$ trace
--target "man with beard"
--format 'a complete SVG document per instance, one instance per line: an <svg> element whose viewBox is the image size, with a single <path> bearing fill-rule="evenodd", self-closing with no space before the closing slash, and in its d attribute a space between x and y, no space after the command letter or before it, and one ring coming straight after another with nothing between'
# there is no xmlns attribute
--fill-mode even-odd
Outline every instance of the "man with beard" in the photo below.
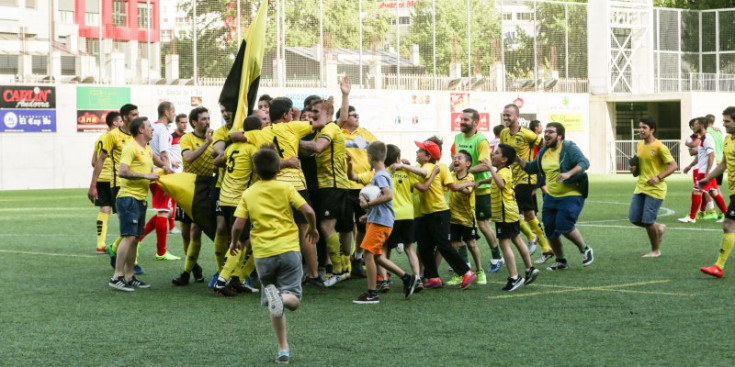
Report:
<svg viewBox="0 0 735 367"><path fill-rule="evenodd" d="M542 210L542 216L545 232L556 257L556 262L547 270L563 270L569 268L563 251L561 235L574 243L582 255L582 266L589 266L594 260L593 250L585 244L583 237L575 225L583 207L588 191L588 178L585 171L589 166L589 161L572 141L565 141L565 129L563 125L557 122L549 122L544 132L544 146L540 149L536 158L532 162L527 162L518 156L516 160L526 173L537 174L546 178L548 193L544 194Z"/></svg>

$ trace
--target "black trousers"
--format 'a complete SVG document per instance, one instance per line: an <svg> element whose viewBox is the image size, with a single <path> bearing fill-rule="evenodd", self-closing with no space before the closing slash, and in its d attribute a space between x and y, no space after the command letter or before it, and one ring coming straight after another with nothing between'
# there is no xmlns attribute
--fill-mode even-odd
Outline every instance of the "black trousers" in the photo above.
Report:
<svg viewBox="0 0 735 367"><path fill-rule="evenodd" d="M424 276L427 278L435 278L439 277L435 256L435 251L439 252L457 274L465 274L470 269L456 250L451 247L449 235L450 235L450 210L443 211L426 214L421 218L421 229L419 233L418 250L420 259L424 266Z"/></svg>

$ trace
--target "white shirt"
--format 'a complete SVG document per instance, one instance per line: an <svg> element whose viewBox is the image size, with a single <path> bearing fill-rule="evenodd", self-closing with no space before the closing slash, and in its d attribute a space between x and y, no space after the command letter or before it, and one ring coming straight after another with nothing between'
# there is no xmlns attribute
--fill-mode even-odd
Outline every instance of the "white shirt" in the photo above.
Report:
<svg viewBox="0 0 735 367"><path fill-rule="evenodd" d="M169 159L173 167L174 164L177 163L179 164L178 168L172 168L175 173L183 172L183 164L180 143L181 136L175 136L176 132L173 133L168 136L171 137L171 147L169 153Z"/></svg>
<svg viewBox="0 0 735 367"><path fill-rule="evenodd" d="M700 140L700 144L697 150L698 152L698 162L697 166L699 174L707 174L713 171L717 165L716 161L713 161L712 165L709 171L707 171L707 167L709 160L709 154L715 154L715 143L713 137L709 134L705 134Z"/></svg>
<svg viewBox="0 0 735 367"><path fill-rule="evenodd" d="M159 122L155 122L152 127L153 127L153 137L149 144L153 152L156 156L160 158L161 152L170 152L171 148L171 140L172 138L168 129L166 125Z"/></svg>
<svg viewBox="0 0 735 367"><path fill-rule="evenodd" d="M490 139L489 145L490 153L493 153L497 147L500 143L500 139L499 138L495 138L491 140Z"/></svg>

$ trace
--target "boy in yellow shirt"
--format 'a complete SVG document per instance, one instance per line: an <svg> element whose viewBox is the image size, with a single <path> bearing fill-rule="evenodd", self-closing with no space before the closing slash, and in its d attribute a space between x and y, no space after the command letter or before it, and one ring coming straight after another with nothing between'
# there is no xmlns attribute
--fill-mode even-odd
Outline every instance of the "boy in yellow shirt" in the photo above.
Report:
<svg viewBox="0 0 735 367"><path fill-rule="evenodd" d="M278 345L277 363L290 363L290 352L287 339L286 320L283 312L285 307L293 311L299 307L302 293L301 282L303 274L298 227L294 222L292 208L297 209L305 218L308 224L304 238L312 245L318 240L319 235L316 228L316 218L313 210L290 183L276 180L279 169L280 160L278 154L273 148L262 147L253 155L253 166L260 179L245 191L234 214L235 219L231 235L230 256L236 256L242 249L242 242L234 240L240 238L248 218L252 224L250 235L252 250L263 291L261 293L261 304L269 308L271 322Z"/></svg>
<svg viewBox="0 0 735 367"><path fill-rule="evenodd" d="M521 286L531 284L539 274L539 270L533 267L528 248L520 237L520 214L512 184L513 176L510 166L516 159L516 154L514 148L506 144L499 144L491 157L492 161L491 174L492 221L496 223L496 232L509 274L507 285L501 289L509 292L515 290ZM514 243L523 260L526 267L525 274L525 281L517 272L514 254L510 246L511 242Z"/></svg>

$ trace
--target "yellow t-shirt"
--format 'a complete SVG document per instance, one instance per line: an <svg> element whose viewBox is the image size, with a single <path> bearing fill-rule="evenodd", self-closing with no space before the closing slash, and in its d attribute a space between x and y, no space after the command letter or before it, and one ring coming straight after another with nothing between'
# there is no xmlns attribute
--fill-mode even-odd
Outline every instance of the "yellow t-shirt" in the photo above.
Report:
<svg viewBox="0 0 735 367"><path fill-rule="evenodd" d="M102 169L98 178L98 182L108 182L112 181L113 174L112 169L112 160L109 155L104 159ZM109 133L107 131L99 136L95 143L94 150L95 157L98 157L100 153L103 149L105 136Z"/></svg>
<svg viewBox="0 0 735 367"><path fill-rule="evenodd" d="M363 127L359 127L352 132L346 129L341 130L344 136L347 155L352 158L353 172L358 175L364 172L370 171L371 167L367 157L367 153L366 149L367 145L378 140L373 134ZM360 189L365 186L365 185L352 181L350 181L350 189Z"/></svg>
<svg viewBox="0 0 735 367"><path fill-rule="evenodd" d="M211 155L214 146L210 143L201 155L191 163L187 163L186 159L183 157L184 172L193 173L197 175L207 176L211 176L215 173L214 159ZM206 138L197 136L194 132L188 132L181 138L180 142L182 157L184 152L189 151L194 151L206 143Z"/></svg>
<svg viewBox="0 0 735 367"><path fill-rule="evenodd" d="M511 135L509 128L502 129L500 136L500 143L510 145L515 149L517 156L526 161L532 161L534 152L533 146L541 145L542 137L538 136L531 130L521 127L517 134ZM536 175L528 175L518 164L514 162L511 166L514 181L513 186L520 184L528 184L535 185L537 181Z"/></svg>
<svg viewBox="0 0 735 367"><path fill-rule="evenodd" d="M450 223L473 228L475 227L475 192L472 186L468 188L471 190L469 195L459 191L450 191L450 201L449 205L451 213ZM460 185L469 182L474 182L474 177L471 173L467 173L462 179L458 178L456 172L451 174L455 182Z"/></svg>
<svg viewBox="0 0 735 367"><path fill-rule="evenodd" d="M236 207L240 201L243 192L259 178L253 169L252 158L257 150L254 145L247 143L233 143L225 149L226 165L223 169L224 173L219 198L221 206Z"/></svg>
<svg viewBox="0 0 735 367"><path fill-rule="evenodd" d="M575 184L561 183L557 182L556 180L560 173L560 162L561 144L555 149L547 149L542 157L541 163L543 171L546 177L546 183L549 194L554 197L577 196L582 196L582 193L580 192Z"/></svg>
<svg viewBox="0 0 735 367"><path fill-rule="evenodd" d="M106 152L112 159L112 187L120 187L120 181L117 175L122 151L125 145L132 140L132 136L130 134L123 132L119 127L110 131L103 135L103 144L101 150Z"/></svg>
<svg viewBox="0 0 735 367"><path fill-rule="evenodd" d="M444 196L444 188L448 185L454 182L454 181L447 166L442 163L427 163L421 166L427 173L425 179L429 178L435 166L439 167L439 172L430 185L427 191L421 195L421 213L424 215L449 209Z"/></svg>
<svg viewBox="0 0 735 367"><path fill-rule="evenodd" d="M226 124L220 127L213 132L213 140L211 145L213 149L216 143L221 141L226 144L229 139L230 134L230 130ZM225 173L224 168L220 167L217 170L218 177L216 185L217 188L221 188L222 183Z"/></svg>
<svg viewBox="0 0 735 367"><path fill-rule="evenodd" d="M258 149L264 145L275 145L281 159L285 160L298 156L298 152L299 142L303 137L312 133L313 129L310 122L306 121L292 121L273 124L260 130L253 130L244 132L244 135L248 142L254 144ZM299 191L306 190L305 176L300 168L285 168L280 170L276 178L278 181L287 182L294 186Z"/></svg>
<svg viewBox="0 0 735 367"><path fill-rule="evenodd" d="M244 192L234 215L239 218L250 219L252 226L250 236L254 258L262 258L269 257L292 251L300 251L298 228L295 224L291 208L299 208L307 203L290 183L273 180L258 181Z"/></svg>
<svg viewBox="0 0 735 367"><path fill-rule="evenodd" d="M318 187L321 188L333 188L350 189L350 184L346 172L346 157L345 138L337 124L331 121L319 131L315 137L315 141L321 138L326 139L330 142L329 147L316 155Z"/></svg>
<svg viewBox="0 0 735 367"><path fill-rule="evenodd" d="M519 210L515 199L513 186L511 183L513 178L513 174L507 166L497 171L497 175L505 181L505 186L501 193L501 191L493 180L491 187L491 221L496 222L509 223L518 222L520 217Z"/></svg>
<svg viewBox="0 0 735 367"><path fill-rule="evenodd" d="M142 147L135 140L131 140L122 150L120 164L126 164L133 173L142 174L147 174L152 172L153 168L153 152L148 144ZM120 190L117 197L132 197L138 200L143 201L147 200L150 181L146 179L128 179L120 177Z"/></svg>
<svg viewBox="0 0 735 367"><path fill-rule="evenodd" d="M634 193L637 194L642 193L661 200L665 198L667 191L667 184L663 180L654 186L648 185L647 181L664 171L668 163L675 160L666 146L656 139L649 145L645 145L644 141L639 141L637 147L637 153L639 160L639 165L640 173Z"/></svg>
<svg viewBox="0 0 735 367"><path fill-rule="evenodd" d="M735 135L726 135L724 142L723 149L723 159L725 160L728 174L729 195L735 195L735 142L733 139Z"/></svg>

